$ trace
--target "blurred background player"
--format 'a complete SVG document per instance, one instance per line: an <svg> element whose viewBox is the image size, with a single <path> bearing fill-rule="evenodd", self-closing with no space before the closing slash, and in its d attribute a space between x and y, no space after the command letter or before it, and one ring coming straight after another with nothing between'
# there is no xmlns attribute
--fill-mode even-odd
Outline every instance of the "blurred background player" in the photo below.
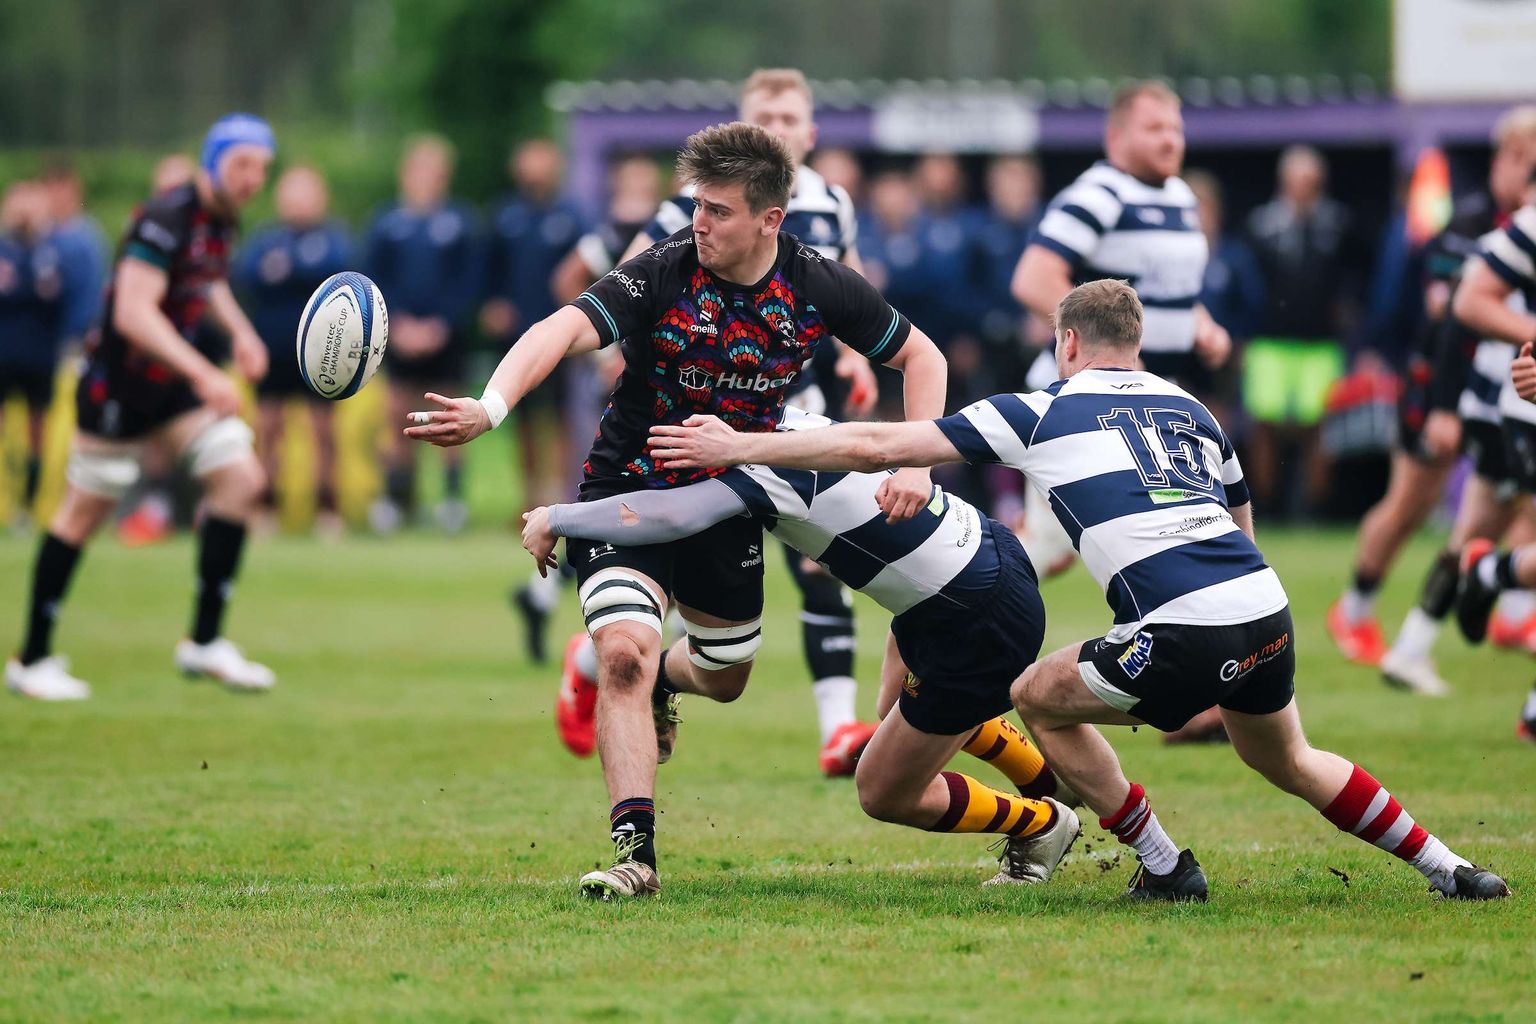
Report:
<svg viewBox="0 0 1536 1024"><path fill-rule="evenodd" d="M46 168L41 180L52 223L52 240L59 250L68 292L61 329L62 340L66 349L82 345L97 315L105 281L107 242L98 221L85 213L83 184L73 164L63 160L55 160Z"/></svg>
<svg viewBox="0 0 1536 1024"><path fill-rule="evenodd" d="M548 316L558 305L552 291L554 272L582 235L583 225L577 205L560 193L564 170L562 153L553 141L539 137L520 144L511 158L510 168L516 191L491 217L487 241L485 290L487 298L479 315L483 332L505 350L524 329ZM518 440L526 504L531 507L567 497L575 486L577 466L573 467L560 417L569 402L569 371L562 366L518 407Z"/></svg>
<svg viewBox="0 0 1536 1024"><path fill-rule="evenodd" d="M1200 228L1206 239L1209 254L1199 302L1237 344L1253 337L1263 310L1266 295L1264 279L1253 249L1242 234L1227 229L1224 194L1220 181L1211 173L1199 169L1189 171L1184 177L1196 197ZM1206 403L1220 423L1229 424L1235 417L1228 416L1235 385L1228 364L1216 372L1216 385Z"/></svg>
<svg viewBox="0 0 1536 1024"><path fill-rule="evenodd" d="M44 422L52 398L67 312L73 302L63 251L52 228L49 200L43 185L27 180L10 185L0 203L0 407L15 392L26 404L26 438L23 494L14 520L20 529L28 523L41 476Z"/></svg>
<svg viewBox="0 0 1536 1024"><path fill-rule="evenodd" d="M265 481L251 445L252 431L237 417L240 399L235 382L189 339L206 310L228 333L235 362L246 379L258 380L266 373L267 351L235 301L227 281L229 251L239 211L263 189L275 146L271 129L257 117L235 113L216 122L206 136L195 181L152 198L136 215L120 249L98 334L93 340L77 391L77 431L70 456L67 491L38 549L24 644L6 668L6 684L14 693L46 700L77 700L89 697L89 686L69 673L65 660L52 653L52 629L84 546L138 475L140 452L147 446L164 446L183 458L204 488L204 508L197 543L197 586L190 635L175 646L175 663L186 675L211 677L236 690L270 689L275 679L269 668L246 659L222 634L222 619L243 551L249 523Z"/></svg>
<svg viewBox="0 0 1536 1024"><path fill-rule="evenodd" d="M336 501L335 440L331 402L316 398L303 383L295 353L295 330L307 301L323 281L351 266L351 245L344 227L328 218L329 192L324 178L312 167L297 164L283 172L274 190L278 222L254 234L236 260L232 278L246 304L252 324L269 352L269 370L257 386L257 449L268 483L262 504L274 516L279 506L275 491L282 479L281 460L286 408L293 399L305 399L315 446L315 493L316 525L330 535L341 527Z"/></svg>
<svg viewBox="0 0 1536 1024"><path fill-rule="evenodd" d="M608 217L593 230L584 234L553 270L549 287L557 304L571 303L594 281L613 270L637 234L650 222L662 197L661 170L656 161L645 154L620 157L609 171ZM595 435L604 405L624 364L618 353L604 349L585 358L566 361L558 372L565 375L564 418L568 451L580 451ZM557 723L568 746L581 757L593 750L592 721L596 659L584 631L573 636L567 645ZM562 563L561 572L545 575L536 572L511 591L511 602L524 618L524 638L530 660L541 664L547 659L547 622L559 599L561 585L574 580L568 564Z"/></svg>
<svg viewBox="0 0 1536 1024"><path fill-rule="evenodd" d="M794 69L758 69L749 76L741 90L739 119L762 127L786 143L797 171L781 229L831 259L862 273L857 244L857 221L851 198L804 164L816 141L812 90L803 73ZM821 769L830 776L852 775L858 753L874 734L875 724L858 720L853 607L848 591L814 563L781 544L792 575L802 595L802 639L821 731ZM831 344L820 344L787 398L800 408L845 419L868 415L879 395L871 363L833 339ZM649 225L635 237L625 255L630 256L690 225L695 203L687 191L663 203Z"/></svg>
<svg viewBox="0 0 1536 1024"><path fill-rule="evenodd" d="M468 206L449 197L455 155L447 142L437 136L421 136L408 143L399 166L399 199L376 216L367 232L363 257L364 269L389 299L390 337L384 360L388 375L390 421L400 422L425 391L457 393L464 373L465 327L480 286L479 251L473 214ZM369 507L370 526L378 533L392 533L414 514L416 502L416 451L396 432L391 432L384 494ZM463 499L461 454L447 449L443 452L444 496L436 511L437 524L446 532L458 532L468 521Z"/></svg>
<svg viewBox="0 0 1536 1024"><path fill-rule="evenodd" d="M1256 515L1292 519L1322 508L1330 471L1318 445L1328 389L1345 374L1344 340L1354 329L1368 256L1359 244L1349 210L1326 194L1327 167L1319 151L1307 146L1291 146L1283 152L1277 167L1277 196L1250 214L1247 233L1264 277L1266 301L1255 335L1242 354L1245 404L1253 425L1247 466Z"/></svg>

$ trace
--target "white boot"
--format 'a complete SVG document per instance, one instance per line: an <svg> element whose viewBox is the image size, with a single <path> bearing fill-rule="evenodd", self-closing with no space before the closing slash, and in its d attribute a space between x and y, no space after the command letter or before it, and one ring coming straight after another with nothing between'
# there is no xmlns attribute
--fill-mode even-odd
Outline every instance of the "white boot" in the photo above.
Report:
<svg viewBox="0 0 1536 1024"><path fill-rule="evenodd" d="M247 659L236 645L224 638L217 638L206 644L198 644L188 639L178 642L175 652L175 661L178 668L188 676L197 677L205 676L213 678L231 690L251 692L261 692L271 689L275 683L275 674L266 666Z"/></svg>
<svg viewBox="0 0 1536 1024"><path fill-rule="evenodd" d="M45 701L72 701L88 699L91 693L89 685L69 673L67 660L62 656L54 655L24 666L15 657L7 661L5 672L7 688L17 695Z"/></svg>

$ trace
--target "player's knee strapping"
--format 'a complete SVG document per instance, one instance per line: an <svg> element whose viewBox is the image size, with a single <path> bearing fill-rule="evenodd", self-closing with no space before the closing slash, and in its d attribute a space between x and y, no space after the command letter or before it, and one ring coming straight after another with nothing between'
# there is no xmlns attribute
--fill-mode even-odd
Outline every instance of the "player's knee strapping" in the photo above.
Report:
<svg viewBox="0 0 1536 1024"><path fill-rule="evenodd" d="M646 582L625 568L612 568L599 571L586 581L579 591L580 604L589 634L605 626L622 621L636 622L655 630L659 636L663 633L661 599Z"/></svg>
<svg viewBox="0 0 1536 1024"><path fill-rule="evenodd" d="M244 421L232 416L226 416L211 423L192 438L187 445L185 453L191 475L199 478L249 456L253 453L254 434Z"/></svg>
<svg viewBox="0 0 1536 1024"><path fill-rule="evenodd" d="M139 453L126 451L108 452L86 451L77 449L70 454L66 472L69 483L85 492L114 500L121 499L137 481L140 475Z"/></svg>
<svg viewBox="0 0 1536 1024"><path fill-rule="evenodd" d="M761 645L761 618L735 625L720 627L701 626L684 618L689 658L694 665L706 671L719 671L733 666L752 662Z"/></svg>

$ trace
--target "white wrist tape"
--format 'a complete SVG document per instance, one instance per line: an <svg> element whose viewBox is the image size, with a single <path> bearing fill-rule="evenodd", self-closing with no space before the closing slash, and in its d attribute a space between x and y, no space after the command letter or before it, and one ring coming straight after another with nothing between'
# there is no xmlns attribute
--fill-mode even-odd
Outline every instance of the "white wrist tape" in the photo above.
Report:
<svg viewBox="0 0 1536 1024"><path fill-rule="evenodd" d="M509 412L509 408L503 396L496 390L488 387L479 400L489 419L493 430L501 424Z"/></svg>

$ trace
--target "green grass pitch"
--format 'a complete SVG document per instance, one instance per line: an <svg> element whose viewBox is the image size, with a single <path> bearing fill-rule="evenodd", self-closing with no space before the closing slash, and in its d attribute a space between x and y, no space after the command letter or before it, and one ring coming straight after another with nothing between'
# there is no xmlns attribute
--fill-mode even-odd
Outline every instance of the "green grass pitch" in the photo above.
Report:
<svg viewBox="0 0 1536 1024"><path fill-rule="evenodd" d="M255 699L181 681L170 657L187 619L191 550L188 540L133 552L106 541L89 552L60 625L60 647L97 690L90 703L52 707L5 697L0 710L0 1020L48 1020L1204 1021L1529 1020L1536 876L1536 751L1513 738L1517 707L1536 670L1531 661L1442 639L1440 653L1456 697L1436 702L1386 690L1371 671L1342 664L1326 641L1321 616L1350 563L1348 534L1262 532L1260 537L1295 601L1301 706L1314 742L1366 764L1432 832L1510 879L1517 895L1499 906L1434 901L1411 868L1335 830L1304 805L1268 788L1225 748L1165 749L1150 731L1109 730L1132 778L1143 782L1175 841L1195 847L1212 881L1212 903L1193 907L1131 907L1119 898L1133 866L1095 824L1048 887L981 889L992 868L984 837L929 835L863 819L849 781L822 780L791 586L771 559L766 643L748 694L730 706L687 700L678 756L659 776L663 896L635 906L580 901L574 879L607 855L606 800L596 762L571 759L551 725L556 673L527 665L503 593L529 563L509 534L326 543L280 537L252 543L229 634L279 671L279 689ZM1046 585L1051 647L1098 633L1108 613L1081 571ZM33 540L0 538L0 638L19 634ZM1382 604L1389 627L1401 618L1433 547L1426 537L1407 554ZM860 605L861 706L869 712L885 618L868 602ZM568 606L555 633L556 648L577 622ZM993 781L991 769L961 757L961 768Z"/></svg>

